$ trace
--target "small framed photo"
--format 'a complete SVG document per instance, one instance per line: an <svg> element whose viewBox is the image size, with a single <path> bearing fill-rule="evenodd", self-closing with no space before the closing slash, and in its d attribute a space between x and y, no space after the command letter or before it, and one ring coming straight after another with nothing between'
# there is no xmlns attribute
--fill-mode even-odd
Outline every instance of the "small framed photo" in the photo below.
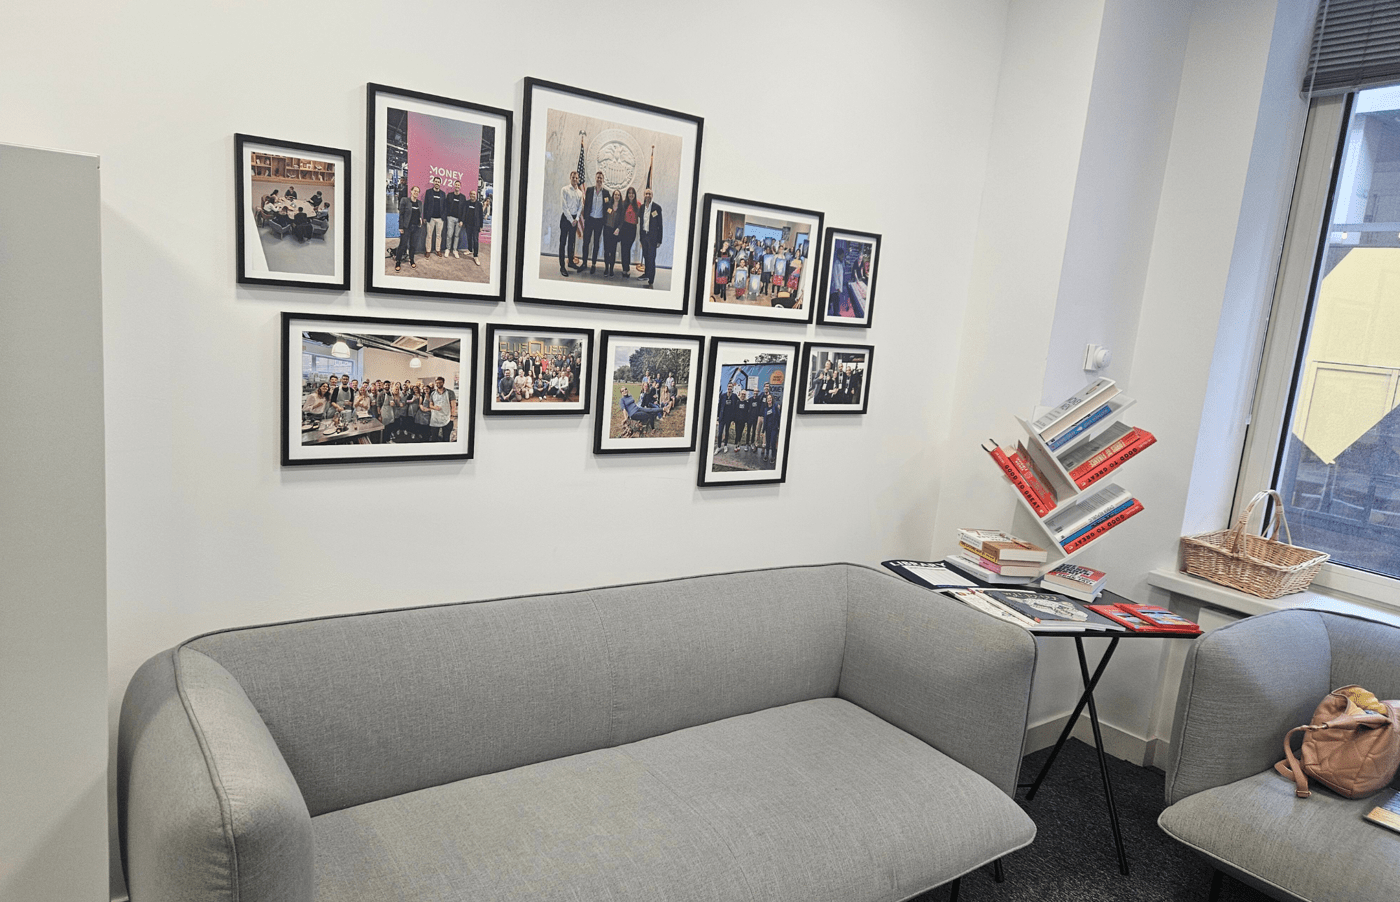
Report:
<svg viewBox="0 0 1400 902"><path fill-rule="evenodd" d="M239 284L296 286L344 291L349 290L350 246L346 233L350 220L350 151L241 134L235 134L235 167L237 278Z"/></svg>
<svg viewBox="0 0 1400 902"><path fill-rule="evenodd" d="M554 326L531 326L511 324L487 324L486 341L487 345L483 412L487 415L511 415L586 414L589 410L589 369L593 351L594 333L591 329L562 328Z"/></svg>
<svg viewBox="0 0 1400 902"><path fill-rule="evenodd" d="M696 312L702 315L807 323L813 321L812 285L815 278L813 257L822 228L823 213L777 206L716 195L706 194L702 222L703 267L698 285Z"/></svg>
<svg viewBox="0 0 1400 902"><path fill-rule="evenodd" d="M528 77L524 84L522 177L515 293L518 301L578 305L625 310L684 314L689 292L703 122L698 116Z"/></svg>
<svg viewBox="0 0 1400 902"><path fill-rule="evenodd" d="M471 459L473 455L477 324L466 323L282 313L281 465L366 463L390 461Z"/></svg>
<svg viewBox="0 0 1400 902"><path fill-rule="evenodd" d="M879 234L833 228L824 232L821 277L818 283L822 297L818 310L818 323L825 325L838 325L869 328L873 314L878 260L881 238Z"/></svg>
<svg viewBox="0 0 1400 902"><path fill-rule="evenodd" d="M754 339L732 339L712 338L705 378L707 387L701 438L701 456L698 486L779 483L785 482L793 403L788 389L797 374L800 343Z"/></svg>
<svg viewBox="0 0 1400 902"><path fill-rule="evenodd" d="M603 330L600 341L598 390L594 453L694 451L697 439L697 390L701 389L700 376L704 337Z"/></svg>
<svg viewBox="0 0 1400 902"><path fill-rule="evenodd" d="M368 211L365 240L366 290L384 293L492 301L504 301L510 186L512 111L423 93L369 84L367 90Z"/></svg>
<svg viewBox="0 0 1400 902"><path fill-rule="evenodd" d="M800 405L798 412L804 414L863 414L867 412L869 395L870 373L874 350L872 345L836 345L808 342L803 346Z"/></svg>

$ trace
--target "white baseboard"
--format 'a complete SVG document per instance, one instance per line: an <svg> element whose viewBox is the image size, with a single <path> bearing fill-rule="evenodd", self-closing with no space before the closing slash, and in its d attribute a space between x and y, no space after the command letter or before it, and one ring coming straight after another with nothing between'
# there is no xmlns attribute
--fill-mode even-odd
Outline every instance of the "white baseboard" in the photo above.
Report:
<svg viewBox="0 0 1400 902"><path fill-rule="evenodd" d="M1118 728L1100 719L1100 729L1106 754L1140 766L1149 766L1164 770L1170 742L1161 738L1148 740ZM1029 727L1024 740L1023 755L1052 747L1069 718L1066 714ZM1072 737L1092 746L1094 742L1091 722L1086 711L1081 716L1071 733Z"/></svg>

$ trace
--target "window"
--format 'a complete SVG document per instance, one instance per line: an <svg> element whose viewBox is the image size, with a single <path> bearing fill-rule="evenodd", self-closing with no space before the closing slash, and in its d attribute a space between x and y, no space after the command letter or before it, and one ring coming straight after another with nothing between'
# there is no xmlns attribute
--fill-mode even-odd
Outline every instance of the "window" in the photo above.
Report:
<svg viewBox="0 0 1400 902"><path fill-rule="evenodd" d="M1328 552L1332 558L1315 584L1400 606L1400 84L1315 100L1311 109L1236 506L1259 486L1273 486L1281 495L1294 544Z"/></svg>

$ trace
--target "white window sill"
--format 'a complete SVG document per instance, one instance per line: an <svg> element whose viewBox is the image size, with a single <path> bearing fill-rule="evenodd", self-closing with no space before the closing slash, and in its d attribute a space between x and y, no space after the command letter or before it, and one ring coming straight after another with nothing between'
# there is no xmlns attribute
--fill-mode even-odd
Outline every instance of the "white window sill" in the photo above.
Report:
<svg viewBox="0 0 1400 902"><path fill-rule="evenodd" d="M1151 571L1146 575L1149 585L1196 600L1205 605L1235 614L1252 615L1290 608L1314 608L1359 616L1400 626L1400 615L1393 609L1334 591L1325 591L1315 588L1274 599L1264 599L1181 572L1164 568Z"/></svg>

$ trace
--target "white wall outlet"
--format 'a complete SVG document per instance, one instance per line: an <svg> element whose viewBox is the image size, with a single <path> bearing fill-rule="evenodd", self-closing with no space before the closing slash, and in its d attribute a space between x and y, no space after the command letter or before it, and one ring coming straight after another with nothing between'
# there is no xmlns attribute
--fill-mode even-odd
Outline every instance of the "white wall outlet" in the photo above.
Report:
<svg viewBox="0 0 1400 902"><path fill-rule="evenodd" d="M1098 371L1109 365L1111 361L1111 352L1108 348L1090 343L1086 348L1083 367L1084 371Z"/></svg>

